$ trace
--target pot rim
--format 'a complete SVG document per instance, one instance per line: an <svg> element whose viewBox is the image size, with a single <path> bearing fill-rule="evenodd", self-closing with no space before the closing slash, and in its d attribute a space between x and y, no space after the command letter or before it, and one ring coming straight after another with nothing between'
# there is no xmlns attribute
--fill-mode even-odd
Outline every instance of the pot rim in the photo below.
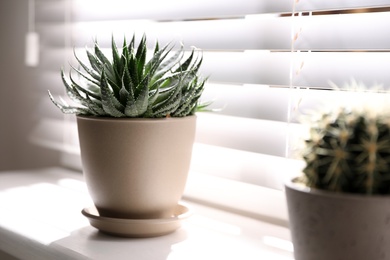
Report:
<svg viewBox="0 0 390 260"><path fill-rule="evenodd" d="M296 176L294 177L289 179L284 183L286 190L287 188L303 193L310 194L314 196L319 196L337 199L356 200L377 200L381 201L386 200L390 200L390 194L388 195L380 195L378 194L374 195L370 195L355 193L336 192L314 188L309 187L302 183L297 183L297 180L302 176Z"/></svg>
<svg viewBox="0 0 390 260"><path fill-rule="evenodd" d="M80 115L76 115L77 119L95 121L106 122L104 121L111 122L130 122L128 121L135 122L149 122L151 123L156 122L156 123L177 121L192 120L196 119L198 117L195 115L190 115L182 117L174 117L154 118L140 118L122 117L118 118L112 117L100 117L96 116Z"/></svg>

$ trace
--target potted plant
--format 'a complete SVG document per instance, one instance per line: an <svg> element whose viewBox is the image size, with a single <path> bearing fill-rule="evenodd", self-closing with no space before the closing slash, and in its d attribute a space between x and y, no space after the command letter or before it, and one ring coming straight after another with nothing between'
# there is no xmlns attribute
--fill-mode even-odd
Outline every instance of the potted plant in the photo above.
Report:
<svg viewBox="0 0 390 260"><path fill-rule="evenodd" d="M303 158L306 164L303 170L303 174L289 182L285 185L292 241L294 245L295 260L364 259L390 259L390 249L390 191L390 114L387 110L377 111L367 107L355 108L340 107L323 113L311 121L310 133L303 151Z"/></svg>
<svg viewBox="0 0 390 260"><path fill-rule="evenodd" d="M196 127L196 111L203 109L206 105L198 103L206 81L197 74L203 59L200 52L194 49L187 55L182 46L178 51L173 51L173 46L169 44L162 48L156 43L153 54L147 61L147 41L144 35L137 46L134 35L129 45L124 38L122 50L118 50L113 37L111 46L112 58L108 59L95 40L93 50L86 50L88 62L84 62L74 53L80 68L72 67L68 77L61 70L61 74L67 95L78 105L68 105L64 100L56 101L49 92L52 102L64 113L76 114L83 170L88 189L100 217L115 219L162 220L172 218L180 208L178 204L184 190L189 168ZM77 74L78 80L72 75L72 71Z"/></svg>

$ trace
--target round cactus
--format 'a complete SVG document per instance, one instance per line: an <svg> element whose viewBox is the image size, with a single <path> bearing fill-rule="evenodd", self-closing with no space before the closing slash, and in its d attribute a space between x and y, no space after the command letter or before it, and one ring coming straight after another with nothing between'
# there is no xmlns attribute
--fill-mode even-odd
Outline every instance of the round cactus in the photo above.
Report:
<svg viewBox="0 0 390 260"><path fill-rule="evenodd" d="M390 193L390 114L381 111L376 113L368 109L355 109L339 108L328 113L324 113L312 121L309 138L305 142L306 146L304 149L303 157L306 165L303 171L304 172L306 184L310 187L334 191L370 194L386 194Z"/></svg>

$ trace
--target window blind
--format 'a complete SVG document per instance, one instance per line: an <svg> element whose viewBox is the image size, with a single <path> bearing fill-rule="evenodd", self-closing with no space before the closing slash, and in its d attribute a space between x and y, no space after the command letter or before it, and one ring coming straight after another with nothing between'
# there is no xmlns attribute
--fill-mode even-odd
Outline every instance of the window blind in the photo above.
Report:
<svg viewBox="0 0 390 260"><path fill-rule="evenodd" d="M262 198L263 188L282 189L283 179L299 172L302 162L291 157L291 149L302 128L297 119L301 111L315 107L320 103L331 103L337 100L347 100L350 96L348 92L333 91L330 82L341 87L354 80L369 87L379 83L389 87L390 79L390 37L386 30L390 25L390 0L305 1L291 0L268 1L262 0L223 1L193 0L145 1L47 0L36 0L36 27L41 39L40 85L44 91L49 88L54 94L63 95L59 72L60 66L66 66L71 57L73 48L80 53L96 38L102 47L109 48L112 34L120 45L124 35L130 39L134 33L140 38L145 32L152 45L157 38L162 45L172 41L176 43L183 42L186 47L195 46L203 50L204 61L201 70L202 75L209 76L203 100L214 100L212 107L217 112L207 113L198 113L198 123L191 170L199 176L210 177L218 183L225 183L235 195L227 196L229 192L222 192L214 185L200 181L203 193L190 185L188 193L202 200L213 201L212 196L216 196L214 202L245 211L259 211L264 215L272 215L269 203ZM42 103L43 120L41 126L32 131L32 141L63 150L66 158L78 154L77 135L72 117L63 117L50 103L46 96ZM253 209L253 203L258 208L264 206L267 210ZM208 194L207 189L214 190L214 195ZM273 193L276 197L280 200L281 193ZM47 129L58 129L47 134ZM235 183L243 188L234 188Z"/></svg>

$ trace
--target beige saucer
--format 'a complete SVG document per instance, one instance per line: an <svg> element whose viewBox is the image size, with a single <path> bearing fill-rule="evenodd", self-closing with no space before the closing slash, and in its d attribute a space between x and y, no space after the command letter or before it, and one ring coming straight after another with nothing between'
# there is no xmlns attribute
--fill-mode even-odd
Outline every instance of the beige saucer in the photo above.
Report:
<svg viewBox="0 0 390 260"><path fill-rule="evenodd" d="M126 237L152 237L164 235L172 232L179 228L182 220L188 218L191 214L189 208L182 204L178 204L175 209L174 214L171 218L155 219L128 219L114 218L99 216L98 212L94 206L82 209L82 214L87 217L91 225L101 231L112 235Z"/></svg>

